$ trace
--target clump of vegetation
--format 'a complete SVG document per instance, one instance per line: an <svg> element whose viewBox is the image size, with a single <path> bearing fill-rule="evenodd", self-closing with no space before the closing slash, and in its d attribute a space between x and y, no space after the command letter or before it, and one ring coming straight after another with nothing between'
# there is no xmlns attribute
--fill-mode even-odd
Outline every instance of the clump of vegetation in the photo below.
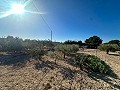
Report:
<svg viewBox="0 0 120 90"><path fill-rule="evenodd" d="M99 47L100 50L102 51L106 51L107 54L109 54L110 50L112 52L119 51L120 49L120 47L116 44L101 44Z"/></svg>
<svg viewBox="0 0 120 90"><path fill-rule="evenodd" d="M89 70L91 70L95 72L106 74L108 70L104 62L102 61L97 57L93 55L77 54L74 58L73 62L75 66L76 64L78 66L82 69L83 68L85 68Z"/></svg>
<svg viewBox="0 0 120 90"><path fill-rule="evenodd" d="M57 45L55 48L56 51L64 53L63 54L64 57L64 59L66 55L70 55L71 53L75 53L79 50L79 46L77 45L68 45L60 44L62 45Z"/></svg>
<svg viewBox="0 0 120 90"><path fill-rule="evenodd" d="M97 72L103 73L106 74L108 70L107 69L105 63L102 61L97 57L93 55L89 56L88 56L87 60L88 68L89 68L94 71Z"/></svg>
<svg viewBox="0 0 120 90"><path fill-rule="evenodd" d="M95 36L91 37L90 38L85 40L85 44L87 45L87 48L94 49L96 49L101 43L102 45L102 39L99 38L101 37Z"/></svg>
<svg viewBox="0 0 120 90"><path fill-rule="evenodd" d="M47 55L50 56L50 57L55 59L55 64L57 60L62 59L61 55L62 57L62 53L57 51L51 52L53 51L49 51Z"/></svg>
<svg viewBox="0 0 120 90"><path fill-rule="evenodd" d="M74 45L72 44L76 45L79 45L79 47L83 46L83 44L81 40L80 41L76 41L68 40L63 43L65 44Z"/></svg>
<svg viewBox="0 0 120 90"><path fill-rule="evenodd" d="M62 55L63 54L57 51L51 52L53 51L49 51L47 55L51 57L52 58L58 59L62 59L61 55L62 57Z"/></svg>
<svg viewBox="0 0 120 90"><path fill-rule="evenodd" d="M17 37L15 38L11 36L6 37L8 38L0 38L0 51L5 52L9 52L22 51L23 49L22 43L22 39L21 39Z"/></svg>
<svg viewBox="0 0 120 90"><path fill-rule="evenodd" d="M112 40L107 43L109 44L115 44L120 45L120 40Z"/></svg>
<svg viewBox="0 0 120 90"><path fill-rule="evenodd" d="M73 59L73 63L75 66L79 66L81 69L82 70L85 65L85 62L88 56L89 55L81 54L74 54L76 55L72 57L75 57Z"/></svg>
<svg viewBox="0 0 120 90"><path fill-rule="evenodd" d="M48 40L49 41L45 40L34 40L26 39L24 40L18 37L9 36L7 37L2 38L4 37L1 38L0 36L0 51L3 52L17 52L15 51L19 52L34 49L32 48L36 49L40 48L48 50L50 50L52 47L53 49L56 44L59 44L59 42L52 42Z"/></svg>
<svg viewBox="0 0 120 90"><path fill-rule="evenodd" d="M40 49L30 49L32 50L28 50L27 53L33 58L41 60L41 57L47 53L47 51Z"/></svg>

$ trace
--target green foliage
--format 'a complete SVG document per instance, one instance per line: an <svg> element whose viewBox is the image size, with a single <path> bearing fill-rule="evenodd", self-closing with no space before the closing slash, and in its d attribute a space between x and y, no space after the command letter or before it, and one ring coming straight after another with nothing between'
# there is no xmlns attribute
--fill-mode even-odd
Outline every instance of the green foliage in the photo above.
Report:
<svg viewBox="0 0 120 90"><path fill-rule="evenodd" d="M28 50L27 52L30 56L31 55L32 58L39 58L40 61L41 57L47 53L47 51L40 49L30 49L32 50Z"/></svg>
<svg viewBox="0 0 120 90"><path fill-rule="evenodd" d="M115 44L119 45L120 43L120 41L118 40L112 40L107 43L109 44Z"/></svg>
<svg viewBox="0 0 120 90"><path fill-rule="evenodd" d="M88 64L88 68L89 68L94 71L97 72L103 73L106 74L108 70L107 70L105 65L104 64L99 58L93 55L89 56L88 55L87 64Z"/></svg>
<svg viewBox="0 0 120 90"><path fill-rule="evenodd" d="M53 51L49 51L48 53L48 57L49 56L52 58L59 59L63 59L61 57L62 55L63 54L57 51L51 52Z"/></svg>
<svg viewBox="0 0 120 90"><path fill-rule="evenodd" d="M64 54L64 59L65 57L65 55L70 55L71 53L75 53L79 50L79 46L77 45L66 45L60 44L62 45L57 45L55 48L56 51L61 52Z"/></svg>
<svg viewBox="0 0 120 90"><path fill-rule="evenodd" d="M54 46L58 44L58 42L53 42L45 40L46 41L34 40L26 39L24 40L20 38L16 37L14 38L13 36L9 36L5 38L0 38L0 51L7 52L12 52L19 51L17 52L21 51L30 50L34 48L35 49L39 48L46 49L50 49L51 47L54 48Z"/></svg>
<svg viewBox="0 0 120 90"><path fill-rule="evenodd" d="M80 66L80 68L85 68L91 70L95 72L102 73L106 74L108 70L106 67L105 63L102 61L97 57L93 55L77 54L76 55L74 58L73 63L75 65Z"/></svg>
<svg viewBox="0 0 120 90"><path fill-rule="evenodd" d="M98 36L92 36L94 37L90 37L90 38L85 40L85 42L88 48L94 49L98 47L102 42L102 38L101 40Z"/></svg>
<svg viewBox="0 0 120 90"><path fill-rule="evenodd" d="M81 46L83 45L82 41L76 41L68 40L63 43L65 44L71 44L69 45L75 44Z"/></svg>
<svg viewBox="0 0 120 90"><path fill-rule="evenodd" d="M88 56L89 55L81 54L75 54L73 61L73 64L76 65L83 65L83 64L86 60Z"/></svg>
<svg viewBox="0 0 120 90"><path fill-rule="evenodd" d="M102 51L106 51L107 53L108 55L110 50L112 52L119 51L120 49L120 47L116 44L101 44L99 47L100 50Z"/></svg>
<svg viewBox="0 0 120 90"><path fill-rule="evenodd" d="M0 38L0 50L5 52L9 52L22 51L23 49L22 43L22 39L15 37L17 38L11 37L13 36L9 36L6 38Z"/></svg>

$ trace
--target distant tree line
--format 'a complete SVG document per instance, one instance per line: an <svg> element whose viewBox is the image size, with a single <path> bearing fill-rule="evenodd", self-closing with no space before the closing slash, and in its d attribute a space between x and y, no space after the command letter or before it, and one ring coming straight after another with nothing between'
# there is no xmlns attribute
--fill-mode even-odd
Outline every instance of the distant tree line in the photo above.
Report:
<svg viewBox="0 0 120 90"><path fill-rule="evenodd" d="M107 51L106 52L108 55L110 51L115 52L116 51L120 51L120 40L112 40L106 43L102 43L103 40L99 37L97 36L93 36L85 40L85 42L84 44L81 40L79 41L74 41L70 40L63 42L66 44L76 44L80 46L78 47L85 47L85 46L89 49L97 49L97 48L103 51Z"/></svg>
<svg viewBox="0 0 120 90"><path fill-rule="evenodd" d="M120 46L120 40L112 40L107 43L109 44L118 44L116 45Z"/></svg>
<svg viewBox="0 0 120 90"><path fill-rule="evenodd" d="M76 44L80 46L84 45L83 44L81 40L80 41L76 41L68 40L63 43L68 44Z"/></svg>
<svg viewBox="0 0 120 90"><path fill-rule="evenodd" d="M92 37L91 37L85 40L85 42L84 44L81 40L79 41L73 41L69 40L64 42L66 44L75 44L79 45L79 47L83 46L87 46L87 48L96 49L101 43L102 45L102 38L101 40L98 36L94 36Z"/></svg>
<svg viewBox="0 0 120 90"><path fill-rule="evenodd" d="M53 50L55 46L61 43L57 42L52 42L48 40L34 40L26 39L24 40L18 37L9 36L5 38L0 38L0 51L5 52L19 52L29 50L32 52L33 52L37 51L38 53L40 51L44 49L45 51L45 49L50 50L52 48ZM103 41L100 37L96 36L93 36L85 40L85 43L83 43L80 39L79 41L69 40L65 41L64 44L73 45L77 45L81 48L82 47L86 47L90 49L95 49L99 48L99 49L107 52L108 55L109 51L119 51L120 49L120 40L112 40L107 43L103 43L102 45L102 41ZM31 50L35 50L35 51L31 51ZM38 51L36 50L38 50L40 50Z"/></svg>

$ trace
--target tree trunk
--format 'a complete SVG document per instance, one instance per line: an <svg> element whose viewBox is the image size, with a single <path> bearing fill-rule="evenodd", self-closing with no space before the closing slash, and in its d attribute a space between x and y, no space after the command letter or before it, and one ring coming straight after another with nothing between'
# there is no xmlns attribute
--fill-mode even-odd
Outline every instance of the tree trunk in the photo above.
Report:
<svg viewBox="0 0 120 90"><path fill-rule="evenodd" d="M106 53L109 54L109 50L107 50Z"/></svg>
<svg viewBox="0 0 120 90"><path fill-rule="evenodd" d="M40 53L38 57L39 59L40 60L41 60L41 56Z"/></svg>
<svg viewBox="0 0 120 90"><path fill-rule="evenodd" d="M65 58L65 52L64 54L64 60Z"/></svg>

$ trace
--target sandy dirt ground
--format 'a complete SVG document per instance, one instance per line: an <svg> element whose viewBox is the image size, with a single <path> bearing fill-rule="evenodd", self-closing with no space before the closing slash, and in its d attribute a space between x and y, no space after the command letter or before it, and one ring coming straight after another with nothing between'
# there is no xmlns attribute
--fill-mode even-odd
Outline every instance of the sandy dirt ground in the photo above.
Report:
<svg viewBox="0 0 120 90"><path fill-rule="evenodd" d="M0 61L1 65L0 66L0 90L100 90L119 90L120 88L120 79L102 75L100 75L93 73L85 71L81 71L80 69L73 66L67 61L69 60L57 60L57 63L55 63L55 60L47 56L43 57L43 60L41 61L32 60L32 59L26 62L26 59L28 59L24 56L11 56L8 55L4 56L0 56ZM113 69L116 74L120 77L120 58L119 56L107 55L103 52L98 51L97 54L98 58L99 57L107 63ZM94 54L96 55L96 51L94 50L85 50L85 51L81 53ZM12 62L10 61L14 61L14 63ZM19 62L23 61L22 62L22 63Z"/></svg>

